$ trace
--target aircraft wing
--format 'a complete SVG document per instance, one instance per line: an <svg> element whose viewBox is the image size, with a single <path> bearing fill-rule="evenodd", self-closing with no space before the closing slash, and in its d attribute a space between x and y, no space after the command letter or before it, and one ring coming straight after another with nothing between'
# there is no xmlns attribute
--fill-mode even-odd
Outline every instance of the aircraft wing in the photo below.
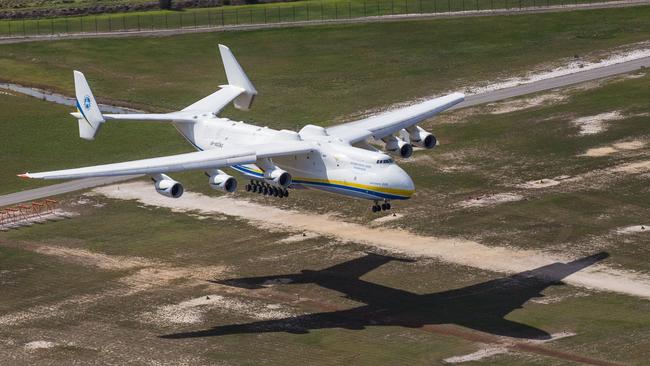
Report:
<svg viewBox="0 0 650 366"><path fill-rule="evenodd" d="M147 159L70 169L36 173L28 173L20 174L19 177L41 179L70 179L109 176L115 176L139 174L156 174L192 170L214 169L239 164L248 164L253 163L259 158L306 153L314 149L311 143L302 141L284 141L280 142L246 146L239 148L215 149Z"/></svg>
<svg viewBox="0 0 650 366"><path fill-rule="evenodd" d="M465 95L461 93L453 93L448 95L430 100L407 107L384 113L360 120L331 127L327 129L327 134L338 137L352 144L366 139L370 137L378 139L391 135L405 128L410 127L439 113L463 101Z"/></svg>

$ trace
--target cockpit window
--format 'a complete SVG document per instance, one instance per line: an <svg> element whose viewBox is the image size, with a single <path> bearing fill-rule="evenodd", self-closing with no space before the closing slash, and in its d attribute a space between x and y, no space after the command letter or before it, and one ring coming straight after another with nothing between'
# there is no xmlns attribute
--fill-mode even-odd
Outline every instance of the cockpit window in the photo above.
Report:
<svg viewBox="0 0 650 366"><path fill-rule="evenodd" d="M382 160L377 160L376 164L390 164L394 162L393 159L386 159Z"/></svg>

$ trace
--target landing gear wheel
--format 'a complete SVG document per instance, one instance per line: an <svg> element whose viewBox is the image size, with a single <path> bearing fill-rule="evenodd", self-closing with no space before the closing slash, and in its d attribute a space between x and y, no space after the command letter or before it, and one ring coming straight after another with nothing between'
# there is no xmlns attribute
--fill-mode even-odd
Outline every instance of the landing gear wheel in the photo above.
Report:
<svg viewBox="0 0 650 366"><path fill-rule="evenodd" d="M383 211L388 210L388 208L387 203L383 203L381 206L381 210Z"/></svg>
<svg viewBox="0 0 650 366"><path fill-rule="evenodd" d="M386 210L390 210L391 208L391 204L387 202L386 205L387 209L386 207Z"/></svg>
<svg viewBox="0 0 650 366"><path fill-rule="evenodd" d="M250 184L247 184L245 187L246 191L249 192L250 192L252 188Z"/></svg>
<svg viewBox="0 0 650 366"><path fill-rule="evenodd" d="M278 197L279 192L277 187L272 187L272 194L274 197Z"/></svg>
<svg viewBox="0 0 650 366"><path fill-rule="evenodd" d="M373 205L372 208L372 212L375 213L380 211L381 209L382 208L378 205Z"/></svg>

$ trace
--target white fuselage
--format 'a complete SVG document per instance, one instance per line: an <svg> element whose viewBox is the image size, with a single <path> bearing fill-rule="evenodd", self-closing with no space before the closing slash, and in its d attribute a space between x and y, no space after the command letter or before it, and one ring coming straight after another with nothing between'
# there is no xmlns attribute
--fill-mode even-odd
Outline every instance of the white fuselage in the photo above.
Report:
<svg viewBox="0 0 650 366"><path fill-rule="evenodd" d="M314 151L306 154L284 156L272 159L274 164L292 175L293 186L312 188L362 199L379 200L408 199L414 192L414 184L409 175L393 162L390 156L378 151L355 147L342 140L328 135L322 127L307 125L298 133L286 130L276 130L234 121L224 118L204 116L198 123L177 123L176 127L194 147L200 150L223 149L264 143L299 140L313 142ZM253 180L264 180L264 173L259 164L233 165L232 168Z"/></svg>

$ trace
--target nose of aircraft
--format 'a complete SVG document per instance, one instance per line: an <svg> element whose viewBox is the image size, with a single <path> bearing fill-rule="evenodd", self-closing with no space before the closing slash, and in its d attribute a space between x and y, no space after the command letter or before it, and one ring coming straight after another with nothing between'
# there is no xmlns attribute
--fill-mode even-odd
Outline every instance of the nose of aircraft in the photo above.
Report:
<svg viewBox="0 0 650 366"><path fill-rule="evenodd" d="M396 191L399 195L409 197L413 194L415 190L415 186L411 178L402 168L395 164L389 166L388 183L392 189Z"/></svg>

